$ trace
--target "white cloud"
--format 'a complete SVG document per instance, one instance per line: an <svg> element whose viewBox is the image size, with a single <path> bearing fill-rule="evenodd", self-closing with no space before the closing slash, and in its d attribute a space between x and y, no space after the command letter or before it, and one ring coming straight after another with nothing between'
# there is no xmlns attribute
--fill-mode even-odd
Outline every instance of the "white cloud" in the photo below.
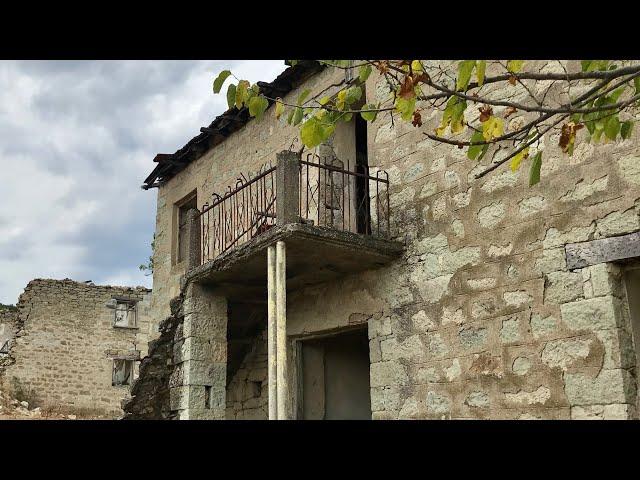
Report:
<svg viewBox="0 0 640 480"><path fill-rule="evenodd" d="M72 278L79 281L90 280L102 284L151 285L151 279L137 269L148 257L155 221L155 193L142 191L139 187L154 165L151 160L158 152L173 153L227 108L225 96L212 94L212 81L220 70L229 69L241 77L254 81L272 81L285 67L283 60L273 61L200 61L0 62L0 284L0 303L14 303L28 281L34 278Z"/></svg>

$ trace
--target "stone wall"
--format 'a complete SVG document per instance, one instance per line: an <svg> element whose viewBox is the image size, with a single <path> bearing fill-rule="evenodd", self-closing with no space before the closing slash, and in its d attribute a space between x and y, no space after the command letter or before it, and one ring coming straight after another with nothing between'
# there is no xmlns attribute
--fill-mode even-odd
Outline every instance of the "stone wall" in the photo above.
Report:
<svg viewBox="0 0 640 480"><path fill-rule="evenodd" d="M31 405L90 416L97 415L120 416L120 403L129 393L129 386L112 386L113 358L124 357L137 358L146 355L149 333L155 328L149 317L150 290L143 288L99 286L66 280L37 279L30 281L18 302L20 328L11 352L15 362L6 368L2 376L3 387L14 396L29 394ZM113 301L114 295L138 300L137 309L137 328L117 328L113 326L114 310L106 305Z"/></svg>
<svg viewBox="0 0 640 480"><path fill-rule="evenodd" d="M271 107L261 120L252 119L240 130L190 164L157 191L156 233L154 255L154 292L152 300L153 315L158 323L170 314L169 301L180 294L180 278L185 272L186 262L177 263L177 210L175 205L195 190L197 191L197 204L200 209L205 202L211 202L212 193L223 193L229 185L235 185L241 173L251 179L264 164L276 164L276 153L291 146L298 151L300 147L297 128L287 125L284 116L278 122ZM285 96L283 100L293 102L304 89L320 90L342 78L340 73L325 69Z"/></svg>
<svg viewBox="0 0 640 480"><path fill-rule="evenodd" d="M266 420L268 416L267 336L267 332L264 330L255 337L249 350L236 373L229 383L226 390L226 419L233 420Z"/></svg>
<svg viewBox="0 0 640 480"><path fill-rule="evenodd" d="M564 246L569 243L614 236L640 230L640 152L638 138L596 145L580 141L572 157L562 154L558 146L559 131L551 131L544 139L544 158L540 184L528 187L528 161L515 173L506 164L480 180L474 175L489 165L489 154L481 164L467 159L465 150L432 142L422 132L436 128L441 115L424 116L421 130L382 114L368 129L369 166L386 170L390 175L391 221L395 237L407 246L402 258L386 267L297 292L288 297L288 334L299 337L361 323L369 326L371 368L370 373L373 418L635 418L637 414L636 367L627 301L620 285L619 266L602 264L575 271L567 270ZM253 121L161 187L158 194L155 311L165 312L172 292L178 292L180 271L171 265L170 241L173 203L197 187L199 204L240 175L252 172L278 151L289 147L292 130L279 128L270 109L261 121ZM236 404L256 398L251 408L263 408L261 397L246 397L239 377L228 392L227 416L237 418L250 408ZM367 82L367 102L383 101L383 80L373 73ZM302 87L316 90L336 75L324 72ZM493 93L508 99L522 94L518 85ZM527 66L536 70L554 70L557 62L536 61ZM577 62L567 62L568 70L579 69ZM517 114L509 122L523 121ZM495 115L504 113L496 106Z"/></svg>
<svg viewBox="0 0 640 480"><path fill-rule="evenodd" d="M13 358L10 354L10 350L14 343L15 339L15 335L18 328L18 313L17 309L0 307L0 350L5 344L10 349L6 352L0 352L0 376L5 368L13 362Z"/></svg>

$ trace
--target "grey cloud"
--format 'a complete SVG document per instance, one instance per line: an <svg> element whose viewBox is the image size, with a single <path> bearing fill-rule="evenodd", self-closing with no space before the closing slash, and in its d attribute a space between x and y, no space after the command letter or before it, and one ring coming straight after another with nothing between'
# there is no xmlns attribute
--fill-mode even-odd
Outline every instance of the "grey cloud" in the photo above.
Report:
<svg viewBox="0 0 640 480"><path fill-rule="evenodd" d="M140 273L137 266L148 258L155 222L155 191L144 192L138 187L154 165L151 160L157 152L174 152L227 107L224 98L211 94L211 83L215 74L223 69L239 70L252 81L273 79L284 67L283 62L193 61L0 61L0 165L3 176L0 185L0 302L13 304L28 281L36 277L71 278L100 282L123 278L130 283L150 285L150 278Z"/></svg>

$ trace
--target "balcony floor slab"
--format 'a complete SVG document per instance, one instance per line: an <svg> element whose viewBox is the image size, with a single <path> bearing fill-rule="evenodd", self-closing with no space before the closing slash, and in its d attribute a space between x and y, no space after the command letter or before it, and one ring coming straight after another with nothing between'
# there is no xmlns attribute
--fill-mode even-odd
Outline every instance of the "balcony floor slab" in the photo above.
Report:
<svg viewBox="0 0 640 480"><path fill-rule="evenodd" d="M307 286L328 282L349 274L378 268L387 264L402 254L404 246L399 242L322 227L295 223L281 226L276 226L247 242L189 271L183 278L183 286L192 281L215 286L216 290L231 301L252 302L266 302L267 290L267 247L281 240L286 243L287 266L287 291L294 291Z"/></svg>

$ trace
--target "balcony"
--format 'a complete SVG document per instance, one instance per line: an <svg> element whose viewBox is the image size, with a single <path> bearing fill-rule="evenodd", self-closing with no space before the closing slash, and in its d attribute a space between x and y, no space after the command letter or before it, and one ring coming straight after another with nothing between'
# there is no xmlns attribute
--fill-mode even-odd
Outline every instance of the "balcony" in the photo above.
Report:
<svg viewBox="0 0 640 480"><path fill-rule="evenodd" d="M201 211L190 210L189 249L189 268L184 280L215 285L218 290L230 300L265 302L267 294L267 247L281 241L286 242L286 289L291 290L329 281L344 275L383 266L402 253L402 244L391 240L388 174L383 171L370 172L366 166L354 165L333 157L321 158L311 153L302 158L293 151L277 154L277 165L265 167L252 179L242 178L222 195L214 194L211 202L203 205Z"/></svg>

